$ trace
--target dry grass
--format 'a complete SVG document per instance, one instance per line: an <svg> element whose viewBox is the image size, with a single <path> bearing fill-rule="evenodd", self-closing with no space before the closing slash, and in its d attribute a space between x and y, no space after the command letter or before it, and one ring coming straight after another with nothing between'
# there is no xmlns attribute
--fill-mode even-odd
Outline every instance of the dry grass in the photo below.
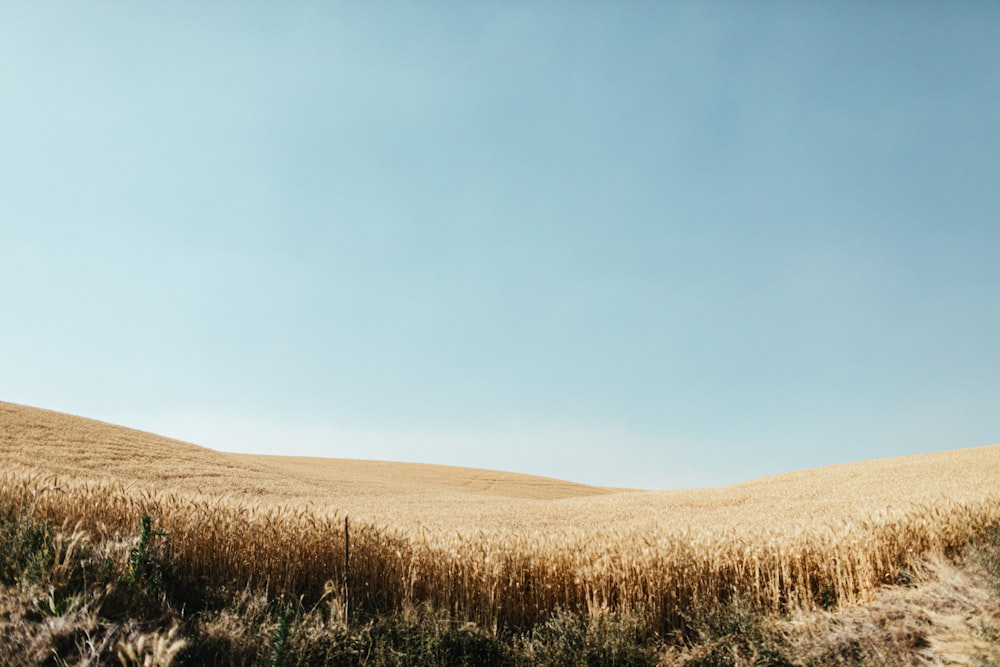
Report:
<svg viewBox="0 0 1000 667"><path fill-rule="evenodd" d="M878 593L872 603L838 612L797 613L774 628L787 652L806 664L829 664L839 662L855 662L884 665L941 665L942 656L947 656L947 664L996 664L1000 659L1000 645L996 641L1000 628L1000 606L995 596L991 595L989 582L973 569L963 568L939 558L933 558L916 573L910 586L887 589Z"/></svg>
<svg viewBox="0 0 1000 667"><path fill-rule="evenodd" d="M882 588L869 603L833 611L797 609L786 615L755 615L737 606L698 620L699 642L665 646L659 657L660 666L725 665L736 667L767 665L805 665L816 667L847 665L877 665L881 667L929 667L940 665L979 667L1000 664L1000 601L994 592L995 578L969 558L947 559L932 556L911 572L907 585ZM990 544L995 551L1000 545Z"/></svg>
<svg viewBox="0 0 1000 667"><path fill-rule="evenodd" d="M352 515L352 603L356 609L378 611L426 601L490 628L531 626L557 608L599 613L643 610L662 630L684 626L684 611L734 599L762 609L806 610L866 603L926 553L952 551L1000 520L995 480L1000 478L1000 446L798 472L721 489L675 492L614 491L527 476L433 466L235 456L105 424L9 404L0 404L0 497L7 510L30 510L55 523L83 521L83 528L107 535L135 534L139 516L150 513L156 526L168 532L167 553L193 585L258 585L277 595L329 597L342 576L343 512Z"/></svg>

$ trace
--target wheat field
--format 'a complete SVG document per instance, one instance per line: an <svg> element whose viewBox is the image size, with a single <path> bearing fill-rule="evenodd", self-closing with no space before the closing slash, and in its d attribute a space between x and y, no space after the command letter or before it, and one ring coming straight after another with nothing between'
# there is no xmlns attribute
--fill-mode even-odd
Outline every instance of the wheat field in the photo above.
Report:
<svg viewBox="0 0 1000 667"><path fill-rule="evenodd" d="M770 609L847 606L865 602L921 555L958 548L1000 520L1000 446L864 462L785 474L722 488L658 492L600 488L520 474L429 465L226 454L147 433L35 408L0 402L0 496L4 511L29 511L50 520L112 536L134 534L140 517L148 513L163 531L170 559L195 583L266 588L269 592L307 599L343 595L344 517L351 517L350 596L352 608L376 612L425 601L490 628L529 626L557 608L589 612L642 610L662 628L677 627L687 609L737 598Z"/></svg>

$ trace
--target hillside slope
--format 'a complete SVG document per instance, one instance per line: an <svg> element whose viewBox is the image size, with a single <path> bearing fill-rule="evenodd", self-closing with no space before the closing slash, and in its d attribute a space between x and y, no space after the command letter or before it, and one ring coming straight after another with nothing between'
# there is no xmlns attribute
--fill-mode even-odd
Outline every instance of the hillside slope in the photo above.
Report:
<svg viewBox="0 0 1000 667"><path fill-rule="evenodd" d="M1000 474L1000 445L846 464L793 472L720 488L652 492L609 489L523 474L436 465L335 459L229 454L148 433L57 412L0 402L0 464L81 480L110 481L150 490L242 499L264 504L310 504L348 512L353 516L406 529L417 527L474 532L483 528L528 531L570 531L599 527L619 533L642 533L668 526L709 526L718 531L740 531L751 525L791 526L799 522L862 520L876 513L920 504L966 501L994 493Z"/></svg>
<svg viewBox="0 0 1000 667"><path fill-rule="evenodd" d="M7 467L15 466L82 481L110 481L141 488L213 496L242 497L267 503L293 502L328 503L369 515L367 505L419 505L463 502L477 504L491 503L495 498L535 501L606 495L613 490L531 475L450 466L327 458L286 457L224 453L174 439L103 422L42 409L0 402L0 464Z"/></svg>

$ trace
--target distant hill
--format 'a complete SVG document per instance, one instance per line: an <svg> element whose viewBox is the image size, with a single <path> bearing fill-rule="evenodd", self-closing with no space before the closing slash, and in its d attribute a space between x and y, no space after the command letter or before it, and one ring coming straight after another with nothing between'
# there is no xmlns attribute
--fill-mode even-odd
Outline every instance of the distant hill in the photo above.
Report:
<svg viewBox="0 0 1000 667"><path fill-rule="evenodd" d="M108 481L154 489L207 495L244 496L267 502L324 502L357 507L376 499L379 505L434 503L480 502L493 498L516 500L549 500L606 495L614 490L531 475L452 466L343 459L254 455L219 452L201 446L113 424L32 407L0 401L0 464L28 468L44 473L81 480Z"/></svg>
<svg viewBox="0 0 1000 667"><path fill-rule="evenodd" d="M78 480L110 481L141 488L211 497L243 498L257 503L326 506L380 523L468 530L499 526L539 530L580 526L605 526L621 532L644 531L663 524L708 526L737 529L751 522L788 523L821 516L845 520L884 510L945 499L960 502L994 493L1000 474L1000 445L854 463L787 473L721 488L667 491L635 491L603 488L524 474L439 465L338 459L231 454L116 425L42 409L0 402L0 464Z"/></svg>

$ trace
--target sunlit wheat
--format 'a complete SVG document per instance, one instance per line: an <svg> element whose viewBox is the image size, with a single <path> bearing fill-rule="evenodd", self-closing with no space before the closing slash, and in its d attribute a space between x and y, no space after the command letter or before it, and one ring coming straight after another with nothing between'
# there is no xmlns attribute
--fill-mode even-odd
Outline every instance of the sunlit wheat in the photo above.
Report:
<svg viewBox="0 0 1000 667"><path fill-rule="evenodd" d="M642 610L666 629L681 624L685 610L735 598L770 609L827 607L865 602L926 552L948 552L974 539L1000 520L1000 498L995 493L995 480L1000 478L1000 449L996 447L797 473L722 489L670 493L589 491L567 486L554 498L442 494L445 502L424 505L420 520L395 505L405 502L405 493L389 489L350 507L351 525L350 608L364 614L428 602L489 628L530 626L558 608L590 612ZM113 475L46 473L53 455L34 431L12 428L13 417L2 432L5 470L0 476L0 513L29 513L64 527L56 558L68 559L87 533L125 542L138 533L140 516L150 515L156 528L166 533L159 547L187 586L256 587L278 597L341 602L344 560L344 509L318 490L312 499L284 488L279 466L269 471L282 494L265 497L233 490L246 469L210 450L184 450L196 475L219 475L210 491L197 491L174 470L165 480L150 472L131 479ZM119 438L114 455L120 455L126 438L108 426L103 435ZM80 436L97 460L101 443ZM456 507L456 498L468 498L472 509Z"/></svg>

